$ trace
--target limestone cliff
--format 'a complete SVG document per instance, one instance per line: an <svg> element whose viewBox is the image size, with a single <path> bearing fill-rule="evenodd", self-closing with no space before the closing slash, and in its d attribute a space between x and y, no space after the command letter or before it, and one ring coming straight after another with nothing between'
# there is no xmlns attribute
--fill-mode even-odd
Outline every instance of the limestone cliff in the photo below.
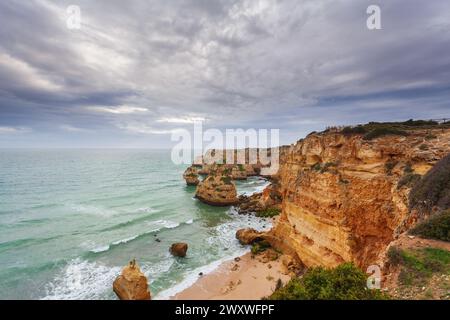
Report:
<svg viewBox="0 0 450 320"><path fill-rule="evenodd" d="M399 181L412 174L424 174L440 159L450 152L450 129L439 129L435 130L415 130L404 136L390 135L370 140L364 140L361 134L347 135L341 132L328 132L313 134L291 146L282 156L280 160L281 164L277 179L279 192L282 196L282 211L278 224L267 234L273 246L292 254L307 266L323 265L329 267L333 267L345 261L352 261L363 267L380 262L380 257L390 242L411 225L417 219L409 211L407 204L409 185Z"/></svg>

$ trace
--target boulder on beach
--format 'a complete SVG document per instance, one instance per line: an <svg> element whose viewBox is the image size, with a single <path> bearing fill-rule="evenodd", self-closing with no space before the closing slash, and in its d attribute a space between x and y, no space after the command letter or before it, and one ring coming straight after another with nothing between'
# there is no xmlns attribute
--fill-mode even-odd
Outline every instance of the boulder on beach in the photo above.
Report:
<svg viewBox="0 0 450 320"><path fill-rule="evenodd" d="M188 249L188 245L185 243L175 243L173 244L172 244L169 250L170 252L173 256L184 257L186 256L186 253Z"/></svg>
<svg viewBox="0 0 450 320"><path fill-rule="evenodd" d="M257 231L251 228L247 228L245 229L241 229L236 232L236 237L242 245L248 245L264 240L264 233L262 232Z"/></svg>
<svg viewBox="0 0 450 320"><path fill-rule="evenodd" d="M113 290L120 300L151 300L151 295L148 286L148 282L146 277L141 271L135 260L132 260L122 271L121 275L118 276L113 283Z"/></svg>

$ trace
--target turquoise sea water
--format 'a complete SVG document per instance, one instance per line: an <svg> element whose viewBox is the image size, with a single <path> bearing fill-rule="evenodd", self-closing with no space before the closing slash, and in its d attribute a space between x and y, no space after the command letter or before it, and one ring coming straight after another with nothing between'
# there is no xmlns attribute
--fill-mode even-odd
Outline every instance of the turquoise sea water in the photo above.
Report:
<svg viewBox="0 0 450 320"><path fill-rule="evenodd" d="M259 229L270 228L270 222L250 216L237 215L233 208L218 208L205 205L193 198L196 187L187 187L181 176L187 165L176 166L171 162L169 150L0 150L0 299L116 299L112 289L112 282L129 260L135 257L149 279L152 295L163 299L193 283L198 277L199 272L208 273L223 261L243 253L248 249L241 246L233 236L238 228L250 226ZM237 184L239 193L251 193L261 190L268 182L255 177ZM178 241L189 243L188 257L184 258L173 258L168 251L171 244Z"/></svg>

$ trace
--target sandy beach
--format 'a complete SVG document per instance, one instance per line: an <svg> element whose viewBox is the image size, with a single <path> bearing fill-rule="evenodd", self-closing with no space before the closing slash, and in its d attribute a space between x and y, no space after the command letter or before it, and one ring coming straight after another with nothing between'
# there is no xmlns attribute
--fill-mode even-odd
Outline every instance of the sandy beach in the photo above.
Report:
<svg viewBox="0 0 450 320"><path fill-rule="evenodd" d="M283 265L281 256L275 260L267 259L265 252L253 258L250 252L237 259L225 262L211 273L200 277L193 285L170 298L176 300L258 300L271 294L275 288L279 278L284 284L291 278Z"/></svg>

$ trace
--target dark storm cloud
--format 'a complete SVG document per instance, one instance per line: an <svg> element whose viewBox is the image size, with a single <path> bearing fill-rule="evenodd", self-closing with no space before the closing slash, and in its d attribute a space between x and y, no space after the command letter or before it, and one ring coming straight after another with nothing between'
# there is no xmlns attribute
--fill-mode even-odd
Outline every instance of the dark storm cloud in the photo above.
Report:
<svg viewBox="0 0 450 320"><path fill-rule="evenodd" d="M55 135L61 141L68 137L72 139L102 138L107 146L131 134L149 134L155 140L163 141L172 128L189 125L190 119L206 118L209 127L278 127L284 129L284 143L327 125L408 118L447 116L450 82L450 3L444 0L428 1L413 0L377 1L382 11L382 30L371 31L366 28L366 9L373 1L316 0L290 1L249 0L245 1L176 0L172 1L86 1L18 1L9 0L0 2L0 126L0 139L8 135L8 143L20 141L25 145L28 136ZM83 13L81 30L69 30L66 25L68 5L78 5Z"/></svg>

